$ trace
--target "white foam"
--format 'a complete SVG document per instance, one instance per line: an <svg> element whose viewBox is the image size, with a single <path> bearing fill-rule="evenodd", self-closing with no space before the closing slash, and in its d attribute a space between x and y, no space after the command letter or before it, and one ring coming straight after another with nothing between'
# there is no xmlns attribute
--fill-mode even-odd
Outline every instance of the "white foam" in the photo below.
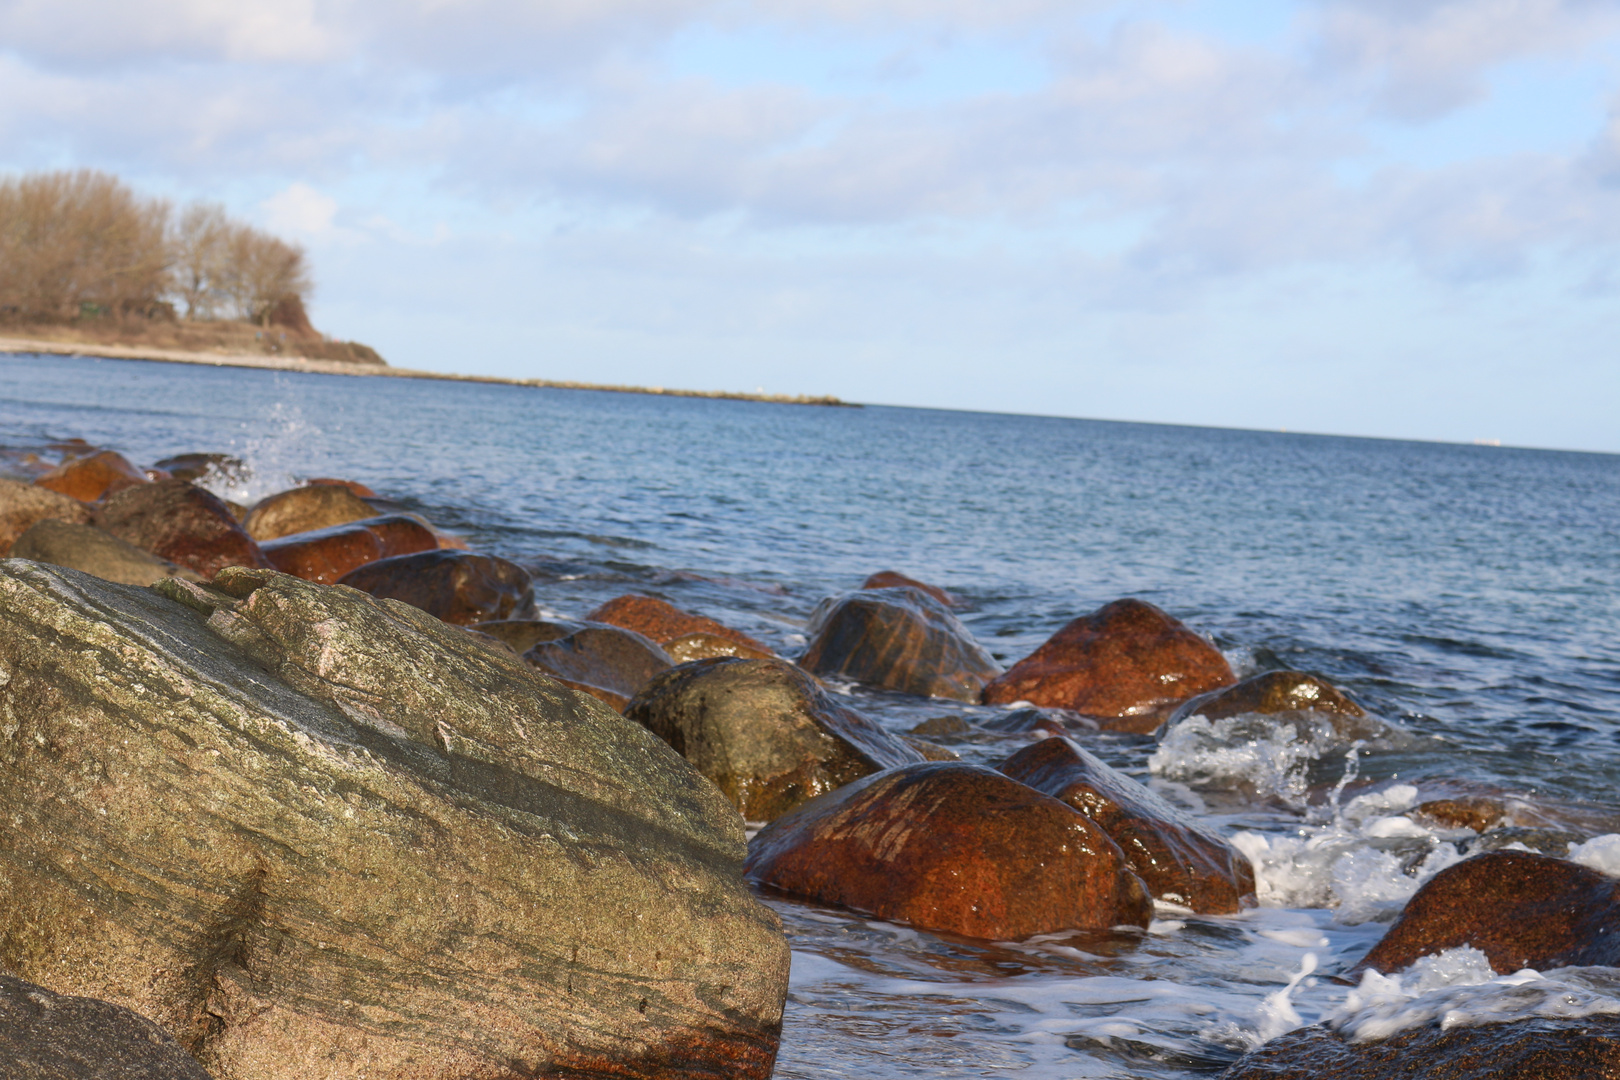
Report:
<svg viewBox="0 0 1620 1080"><path fill-rule="evenodd" d="M1620 834L1606 834L1570 847L1568 854L1569 860L1611 876L1620 876Z"/></svg>
<svg viewBox="0 0 1620 1080"><path fill-rule="evenodd" d="M1199 787L1222 789L1251 788L1262 796L1274 796L1296 806L1304 806L1307 767L1331 747L1330 725L1311 726L1304 737L1291 726L1249 716L1237 716L1212 721L1198 714L1181 721L1168 731L1148 761L1153 775Z"/></svg>

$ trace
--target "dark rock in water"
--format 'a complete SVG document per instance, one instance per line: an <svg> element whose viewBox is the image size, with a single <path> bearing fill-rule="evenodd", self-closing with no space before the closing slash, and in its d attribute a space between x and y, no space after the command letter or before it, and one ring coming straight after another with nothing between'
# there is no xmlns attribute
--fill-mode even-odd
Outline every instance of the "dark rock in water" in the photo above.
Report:
<svg viewBox="0 0 1620 1080"><path fill-rule="evenodd" d="M715 659L685 663L656 677L634 697L624 714L653 731L719 787L748 821L769 821L816 796L884 768L923 761L920 753L866 718L834 701L810 676L783 660Z"/></svg>
<svg viewBox="0 0 1620 1080"><path fill-rule="evenodd" d="M1388 732L1386 726L1370 717L1360 706L1320 676L1313 673L1293 671L1268 671L1228 687L1191 698L1175 708L1167 720L1168 725L1195 714L1213 720L1248 714L1266 715L1311 712L1330 718L1336 733L1347 741L1376 738Z"/></svg>
<svg viewBox="0 0 1620 1080"><path fill-rule="evenodd" d="M498 557L458 551L435 550L383 559L361 566L347 574L337 582L382 598L396 599L424 610L445 621L462 625L475 625L486 621L533 617L535 609L532 585L528 574L518 566Z"/></svg>
<svg viewBox="0 0 1620 1080"><path fill-rule="evenodd" d="M942 588L919 581L896 571L889 570L877 572L869 576L860 588L864 589L913 588L923 592L942 605L949 607L960 607L961 603L954 595Z"/></svg>
<svg viewBox="0 0 1620 1080"><path fill-rule="evenodd" d="M108 581L145 586L167 577L183 577L201 581L201 577L192 571L157 557L107 532L89 525L48 520L39 522L22 535L12 547L11 557L27 559L86 572Z"/></svg>
<svg viewBox="0 0 1620 1080"><path fill-rule="evenodd" d="M472 627L503 642L520 655L536 645L568 636L588 624L573 620L530 619L506 619L481 622Z"/></svg>
<svg viewBox="0 0 1620 1080"><path fill-rule="evenodd" d="M1051 708L1036 708L1030 707L1013 710L982 720L979 726L985 730L1009 734L1034 732L1038 731L1053 735L1062 736L1076 731L1097 730L1096 722L1070 710Z"/></svg>
<svg viewBox="0 0 1620 1080"><path fill-rule="evenodd" d="M1152 905L1142 881L1126 867L1122 852L1095 823L1062 803L992 770L960 763L925 763L882 772L826 794L768 825L751 842L746 871L750 880L790 894L913 925L972 937L1006 940L1069 929L1103 929L1121 925L1147 926Z"/></svg>
<svg viewBox="0 0 1620 1080"><path fill-rule="evenodd" d="M36 479L34 485L86 502L94 502L106 496L129 487L149 483L147 476L121 455L113 451L101 451L87 456L70 459Z"/></svg>
<svg viewBox="0 0 1620 1080"><path fill-rule="evenodd" d="M947 608L920 591L908 587L857 591L823 601L811 616L812 643L799 664L817 675L840 677L876 687L918 695L976 702L986 683L1000 674L1000 667Z"/></svg>
<svg viewBox="0 0 1620 1080"><path fill-rule="evenodd" d="M261 543L261 550L274 568L300 578L325 584L333 584L358 567L380 559L439 549L434 532L410 516L393 515L374 517L304 533L297 533Z"/></svg>
<svg viewBox="0 0 1620 1080"><path fill-rule="evenodd" d="M656 675L674 666L669 654L641 634L615 626L596 624L583 626L568 635L536 644L522 654L525 661L568 686L592 695L622 713L632 697Z"/></svg>
<svg viewBox="0 0 1620 1080"><path fill-rule="evenodd" d="M1181 700L1236 682L1226 660L1212 645L1154 605L1136 599L1123 599L1068 623L1032 654L985 688L982 700L987 704L1008 704L1024 700L1034 705L1071 709L1099 720L1106 729L1143 733L1151 733Z"/></svg>
<svg viewBox="0 0 1620 1080"><path fill-rule="evenodd" d="M125 489L109 497L93 524L149 552L211 579L222 567L234 566L265 568L269 565L257 545L222 501L203 488L183 480L168 480Z"/></svg>
<svg viewBox="0 0 1620 1080"><path fill-rule="evenodd" d="M1095 822L1122 849L1128 867L1140 876L1153 896L1208 914L1230 914L1254 904L1255 880L1249 860L1216 834L1138 782L1112 768L1067 738L1050 738L1019 751L998 766L999 771L1069 805Z"/></svg>
<svg viewBox="0 0 1620 1080"><path fill-rule="evenodd" d="M88 524L92 518L92 510L76 499L30 484L0 477L0 558L8 555L13 544L22 535L40 521L55 520L78 524Z"/></svg>
<svg viewBox="0 0 1620 1080"><path fill-rule="evenodd" d="M257 541L273 540L296 533L309 532L376 516L377 511L360 497L342 486L330 485L315 485L291 489L267 496L249 509L243 521L244 528Z"/></svg>
<svg viewBox="0 0 1620 1080"><path fill-rule="evenodd" d="M1404 1031L1382 1041L1352 1043L1319 1025L1298 1029L1272 1040L1242 1058L1221 1075L1221 1080L1576 1080L1599 1080L1620 1076L1620 1017L1593 1016L1580 1019L1531 1019L1446 1029L1430 1025Z"/></svg>
<svg viewBox="0 0 1620 1080"><path fill-rule="evenodd" d="M207 1071L157 1024L126 1008L91 998L59 995L45 988L0 973L0 1076L12 1080L211 1080Z"/></svg>
<svg viewBox="0 0 1620 1080"><path fill-rule="evenodd" d="M1385 973L1401 970L1421 957L1466 944L1482 950L1495 971L1504 975L1528 966L1540 970L1564 966L1620 966L1620 880L1566 860L1528 852L1500 851L1475 856L1445 869L1419 889L1379 943L1358 964L1354 971L1370 968Z"/></svg>
<svg viewBox="0 0 1620 1080"><path fill-rule="evenodd" d="M1468 828L1482 834L1510 821L1508 808L1500 799L1482 796L1462 796L1457 798L1430 800L1410 810L1408 816L1425 823L1446 828Z"/></svg>
<svg viewBox="0 0 1620 1080"><path fill-rule="evenodd" d="M1536 852L1561 858L1567 856L1570 847L1591 838L1589 834L1552 829L1510 826L1486 830L1475 840L1468 843L1465 849L1468 854L1476 854L1504 849L1513 845L1520 845Z"/></svg>
<svg viewBox="0 0 1620 1080"><path fill-rule="evenodd" d="M221 1080L516 1080L520 1077L769 1077L779 1034L789 955L776 917L752 897L740 873L745 850L741 820L717 790L642 728L416 609L262 570L225 569L211 588L170 579L147 591L14 559L0 564L0 669L5 685L0 751L0 966L30 981L128 1006L161 1024Z"/></svg>
<svg viewBox="0 0 1620 1080"><path fill-rule="evenodd" d="M610 600L586 616L589 621L611 624L641 634L665 649L677 663L706 658L733 657L764 659L773 655L768 647L747 635L706 617L689 613L658 598L637 594L629 594Z"/></svg>
<svg viewBox="0 0 1620 1080"><path fill-rule="evenodd" d="M974 725L961 716L952 714L929 718L910 728L908 734L932 738L964 736L973 733L976 729Z"/></svg>
<svg viewBox="0 0 1620 1080"><path fill-rule="evenodd" d="M926 761L959 761L961 756L948 747L908 734L900 736L900 740L913 749Z"/></svg>
<svg viewBox="0 0 1620 1080"><path fill-rule="evenodd" d="M161 459L153 465L169 473L173 478L198 482L213 474L227 481L240 481L246 477L245 463L240 459L223 453L185 453Z"/></svg>

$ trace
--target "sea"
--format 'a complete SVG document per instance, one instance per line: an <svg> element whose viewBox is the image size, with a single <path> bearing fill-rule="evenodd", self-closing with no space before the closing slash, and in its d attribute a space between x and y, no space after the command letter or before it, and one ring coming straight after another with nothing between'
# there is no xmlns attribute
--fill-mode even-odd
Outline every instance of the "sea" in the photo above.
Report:
<svg viewBox="0 0 1620 1080"><path fill-rule="evenodd" d="M1085 732L1077 740L1228 837L1256 864L1259 906L1219 918L1160 904L1150 929L990 942L952 937L773 896L794 953L777 1077L1186 1077L1215 1075L1248 1049L1297 1025L1324 1021L1349 1038L1379 1038L1413 1025L1620 1012L1620 972L1590 968L1496 976L1473 949L1448 951L1395 978L1342 979L1422 882L1482 844L1472 832L1425 826L1404 812L1430 797L1484 793L1552 810L1556 828L1498 837L1620 874L1620 455L873 406L840 408L410 379L344 377L208 366L20 355L0 359L0 469L29 447L76 436L145 464L184 451L231 453L244 468L210 482L218 494L244 504L313 476L353 479L532 572L543 611L572 618L623 592L647 592L745 631L792 658L806 648L806 622L817 603L889 568L946 588L963 600L962 623L1005 665L1024 657L1067 621L1127 595L1153 602L1213 641L1242 675L1283 667L1320 672L1387 725L1383 736L1348 746L1327 731L1195 718L1158 737ZM942 717L993 719L998 709L834 685L849 705L898 733ZM951 744L965 760L994 765L1033 737L978 731Z"/></svg>

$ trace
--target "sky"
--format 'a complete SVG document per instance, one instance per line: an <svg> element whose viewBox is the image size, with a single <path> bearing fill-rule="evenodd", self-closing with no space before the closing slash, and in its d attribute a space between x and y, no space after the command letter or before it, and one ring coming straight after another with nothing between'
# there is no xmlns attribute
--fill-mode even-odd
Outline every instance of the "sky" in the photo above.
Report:
<svg viewBox="0 0 1620 1080"><path fill-rule="evenodd" d="M316 282L310 314L324 332L374 345L393 365L441 371L691 388L825 394L872 403L1620 452L1620 0L530 0L0 0L0 170L104 168L151 195L211 201L308 248Z"/></svg>

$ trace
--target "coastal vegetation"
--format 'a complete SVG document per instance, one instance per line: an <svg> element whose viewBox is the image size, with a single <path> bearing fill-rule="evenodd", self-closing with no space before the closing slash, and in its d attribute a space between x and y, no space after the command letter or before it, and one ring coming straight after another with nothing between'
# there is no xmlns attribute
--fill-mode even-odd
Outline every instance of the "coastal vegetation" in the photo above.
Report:
<svg viewBox="0 0 1620 1080"><path fill-rule="evenodd" d="M353 343L328 341L310 325L303 304L314 288L304 248L236 219L217 203L199 201L178 207L165 199L141 195L115 175L81 168L0 177L0 327L52 340L233 352L291 353L317 359L379 362L376 352Z"/></svg>

